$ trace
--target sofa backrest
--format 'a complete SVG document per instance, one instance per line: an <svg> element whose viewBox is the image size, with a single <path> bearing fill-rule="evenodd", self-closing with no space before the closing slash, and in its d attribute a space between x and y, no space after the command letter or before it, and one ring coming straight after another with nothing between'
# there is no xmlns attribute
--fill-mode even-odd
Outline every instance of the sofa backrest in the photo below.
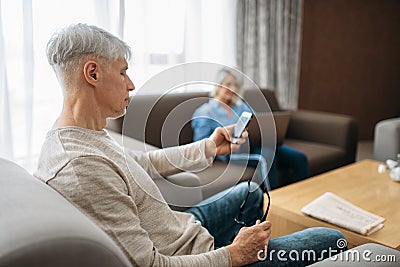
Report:
<svg viewBox="0 0 400 267"><path fill-rule="evenodd" d="M196 92L192 93L173 93L162 95L135 95L132 99L124 119L122 129L123 134L158 147L164 147L175 146L179 144L186 144L192 142L193 134L190 122L192 116L195 110L202 104L208 101L209 97L207 92Z"/></svg>
<svg viewBox="0 0 400 267"><path fill-rule="evenodd" d="M260 89L260 91L256 89L251 88L243 90L243 98L251 107L255 112L262 112L277 111L281 110L279 104L275 95L274 91L273 91L269 89ZM267 101L269 105L269 109L265 104L266 100ZM261 94L263 97L265 98L261 98Z"/></svg>
<svg viewBox="0 0 400 267"><path fill-rule="evenodd" d="M63 267L72 266L76 267L97 266L110 266L127 267L131 265L123 253L112 240L88 218L54 190L32 176L24 169L11 161L0 159L0 267L22 266L39 267L48 267L52 266Z"/></svg>
<svg viewBox="0 0 400 267"><path fill-rule="evenodd" d="M210 98L208 92L188 92L186 93L172 93L163 95L159 94L136 94L132 99L126 114L123 119L109 120L107 128L108 128L133 138L147 143L157 147L166 147L180 145L193 142L193 133L190 122L194 111L202 104L207 102ZM275 111L280 110L279 105L272 90L262 89L261 92L264 98L260 98L260 92L252 89L247 89L243 91L243 99L257 112ZM270 104L270 109L264 105L266 101Z"/></svg>

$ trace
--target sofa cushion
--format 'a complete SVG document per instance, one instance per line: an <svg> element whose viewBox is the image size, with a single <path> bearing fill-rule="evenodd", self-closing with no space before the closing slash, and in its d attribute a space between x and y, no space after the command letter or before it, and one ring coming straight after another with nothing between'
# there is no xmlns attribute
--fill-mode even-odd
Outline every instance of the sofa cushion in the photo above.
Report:
<svg viewBox="0 0 400 267"><path fill-rule="evenodd" d="M0 246L0 267L20 266L47 267L54 266L63 267L72 266L77 267L82 266L132 266L124 254L110 238L88 218L54 190L42 182L36 179L16 164L0 158L0 227L1 231Z"/></svg>
<svg viewBox="0 0 400 267"><path fill-rule="evenodd" d="M203 195L204 198L207 198L221 191L234 185L240 181L246 181L252 178L255 173L255 169L251 167L246 167L242 165L238 165L230 163L229 165L221 161L215 160L212 167L200 172L197 172L196 175L200 177L200 181ZM253 182L258 182L257 178L254 178Z"/></svg>
<svg viewBox="0 0 400 267"><path fill-rule="evenodd" d="M308 160L309 166L309 175L312 176L340 167L347 164L346 160L346 155L345 151L337 147L318 143L300 140L292 139L285 139L284 144L293 148L305 154Z"/></svg>

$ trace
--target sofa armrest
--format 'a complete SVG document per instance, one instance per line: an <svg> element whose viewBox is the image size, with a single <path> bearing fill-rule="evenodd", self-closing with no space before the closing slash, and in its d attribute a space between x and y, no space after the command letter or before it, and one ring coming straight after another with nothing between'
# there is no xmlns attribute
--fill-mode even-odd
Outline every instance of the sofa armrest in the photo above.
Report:
<svg viewBox="0 0 400 267"><path fill-rule="evenodd" d="M0 266L38 266L42 267L59 266L72 266L79 267L94 266L103 267L107 266L122 267L132 266L123 252L117 245L99 226L65 198L46 184L30 175L27 171L13 162L0 158L0 225L1 229L0 246Z"/></svg>
<svg viewBox="0 0 400 267"><path fill-rule="evenodd" d="M197 204L203 200L200 179L197 175L189 172L183 172L163 178L156 178L154 181L157 185L164 198L171 207L175 210L184 210Z"/></svg>
<svg viewBox="0 0 400 267"><path fill-rule="evenodd" d="M374 136L374 144L373 155L375 160L381 161L385 161L389 159L397 160L397 154L400 153L400 117L398 118L386 119L378 122L375 127Z"/></svg>
<svg viewBox="0 0 400 267"><path fill-rule="evenodd" d="M343 252L335 256L316 263L309 266L317 267L328 266L355 266L359 267L370 266L382 266L389 267L398 266L398 262L396 262L396 259L400 258L400 253L398 250L378 244L374 243L367 243ZM384 256L389 260L380 262L374 260L376 256L380 257Z"/></svg>
<svg viewBox="0 0 400 267"><path fill-rule="evenodd" d="M291 139L295 139L312 142L320 143L338 147L351 154L355 157L358 137L358 125L356 120L350 116L324 112L315 111L297 110L292 113L286 137Z"/></svg>

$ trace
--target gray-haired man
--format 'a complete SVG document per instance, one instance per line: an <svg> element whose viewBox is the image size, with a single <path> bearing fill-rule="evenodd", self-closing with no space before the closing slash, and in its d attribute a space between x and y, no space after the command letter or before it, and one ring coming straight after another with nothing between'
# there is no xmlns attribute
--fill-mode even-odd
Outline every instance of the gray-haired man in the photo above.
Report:
<svg viewBox="0 0 400 267"><path fill-rule="evenodd" d="M214 156L230 153L237 146L230 144L229 129L219 128L207 139L184 146L145 153L124 153L122 148L104 130L107 118L115 118L124 114L129 101L129 92L136 88L126 73L131 50L125 43L109 33L94 26L78 24L68 27L53 35L47 46L48 61L53 67L64 94L64 105L61 113L45 140L35 176L44 181L77 206L109 235L125 253L133 265L144 266L237 266L254 263L265 265L279 263L275 257L272 261L258 262L258 252L268 246L287 251L291 248L304 249L315 249L318 253L343 236L338 231L327 229L314 229L279 239L270 240L271 232L271 223L256 221L262 206L262 193L259 189L252 194L249 207L244 211L249 227L243 227L230 245L228 236L238 230L231 223L248 187L239 185L229 194L211 201L206 205L195 207L185 213L172 211L162 197L151 177L179 172L179 169L192 169L206 167L212 162ZM214 248L214 236L216 240L225 236L227 241L218 243L224 246ZM238 143L242 144L247 136L246 132Z"/></svg>

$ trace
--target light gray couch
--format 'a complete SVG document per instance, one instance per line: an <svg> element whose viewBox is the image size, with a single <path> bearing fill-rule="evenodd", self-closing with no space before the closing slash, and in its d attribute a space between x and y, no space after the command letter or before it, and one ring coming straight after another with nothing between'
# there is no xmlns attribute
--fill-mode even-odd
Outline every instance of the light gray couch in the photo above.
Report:
<svg viewBox="0 0 400 267"><path fill-rule="evenodd" d="M101 267L132 267L129 261L113 240L109 237L87 217L55 191L44 183L31 176L26 170L14 163L0 158L0 267L88 267L92 266ZM363 250L370 249L374 255L395 255L398 264L400 257L399 252L376 244L370 244L366 247L360 246ZM333 266L332 261L327 260L318 264L318 266ZM381 266L397 266L397 262ZM366 266L360 263L359 266Z"/></svg>
<svg viewBox="0 0 400 267"><path fill-rule="evenodd" d="M12 162L0 158L0 267L86 267L90 266L103 267L125 267L132 266L123 253L109 237L89 219L64 198L51 188L29 174L26 170Z"/></svg>
<svg viewBox="0 0 400 267"><path fill-rule="evenodd" d="M373 243L368 243L356 247L341 253L331 258L329 258L311 265L309 266L318 267L326 266L343 267L351 266L360 267L368 266L381 267L395 267L399 266L400 256L400 251L381 245Z"/></svg>

